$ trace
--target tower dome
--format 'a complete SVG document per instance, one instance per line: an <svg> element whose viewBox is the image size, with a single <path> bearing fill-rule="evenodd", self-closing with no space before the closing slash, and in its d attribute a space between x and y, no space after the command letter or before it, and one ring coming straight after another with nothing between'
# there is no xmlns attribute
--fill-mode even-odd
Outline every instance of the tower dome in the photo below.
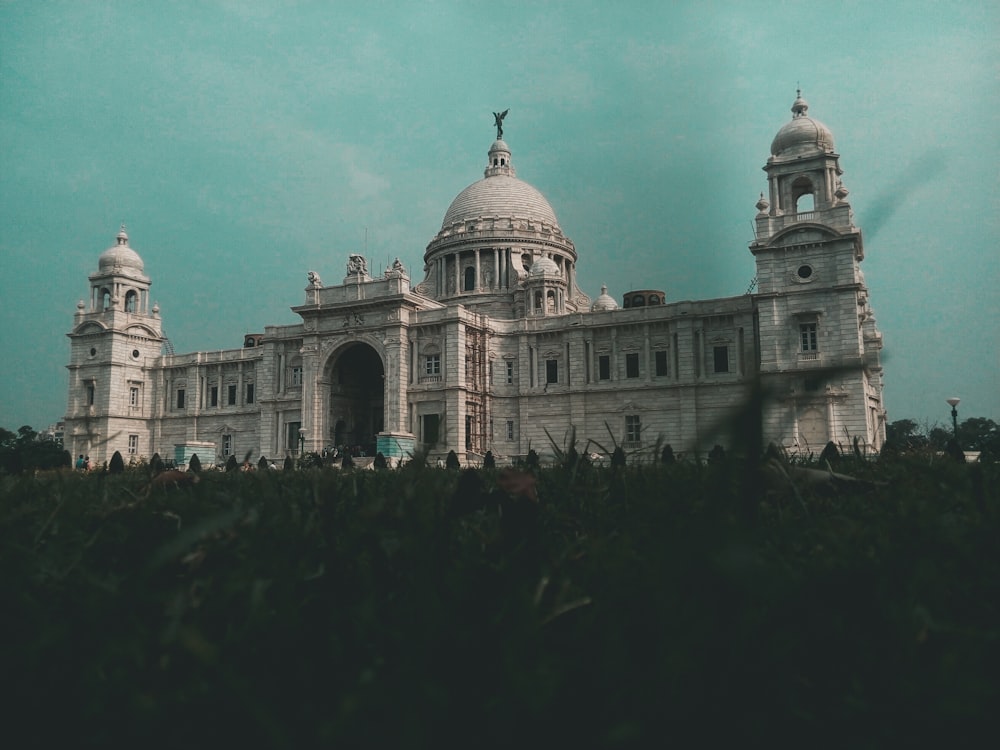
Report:
<svg viewBox="0 0 1000 750"><path fill-rule="evenodd" d="M99 272L112 272L118 270L132 270L141 274L144 270L144 265L141 258L128 244L128 236L123 223L116 237L116 244L104 251L99 258Z"/></svg>
<svg viewBox="0 0 1000 750"><path fill-rule="evenodd" d="M771 148L771 156L785 158L833 152L835 148L833 136L829 128L819 121L807 115L809 104L801 97L801 90L798 90L796 99L791 108L794 117L780 129L772 141Z"/></svg>

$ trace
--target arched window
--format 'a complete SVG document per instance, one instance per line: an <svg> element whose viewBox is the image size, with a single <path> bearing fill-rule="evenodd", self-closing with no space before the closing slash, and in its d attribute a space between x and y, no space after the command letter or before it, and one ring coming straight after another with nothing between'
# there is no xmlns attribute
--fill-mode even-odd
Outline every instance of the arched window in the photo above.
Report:
<svg viewBox="0 0 1000 750"><path fill-rule="evenodd" d="M100 293L101 299L101 309L107 311L111 306L111 294L110 290L106 288L102 288Z"/></svg>
<svg viewBox="0 0 1000 750"><path fill-rule="evenodd" d="M792 185L792 198L795 205L795 209L796 213L808 212L814 210L814 188L812 182L806 177L803 176L796 179Z"/></svg>
<svg viewBox="0 0 1000 750"><path fill-rule="evenodd" d="M464 272L464 291L475 291L476 272L474 267L467 267Z"/></svg>
<svg viewBox="0 0 1000 750"><path fill-rule="evenodd" d="M535 291L535 308L536 312L541 312L543 305L543 299L541 291Z"/></svg>
<svg viewBox="0 0 1000 750"><path fill-rule="evenodd" d="M649 304L652 305L656 305L660 304L660 300L658 295L654 294L653 294L649 296Z"/></svg>
<svg viewBox="0 0 1000 750"><path fill-rule="evenodd" d="M129 313L133 313L137 312L137 305L138 295L135 290L129 290L125 296L125 311Z"/></svg>
<svg viewBox="0 0 1000 750"><path fill-rule="evenodd" d="M547 311L550 313L556 313L556 298L555 293L552 289L547 292Z"/></svg>
<svg viewBox="0 0 1000 750"><path fill-rule="evenodd" d="M632 306L635 307L645 306L645 297L642 295L634 295L632 302Z"/></svg>

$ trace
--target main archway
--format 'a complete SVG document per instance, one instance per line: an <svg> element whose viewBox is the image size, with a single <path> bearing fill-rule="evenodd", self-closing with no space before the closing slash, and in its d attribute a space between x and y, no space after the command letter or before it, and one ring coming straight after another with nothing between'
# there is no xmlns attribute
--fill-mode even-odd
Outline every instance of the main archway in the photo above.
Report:
<svg viewBox="0 0 1000 750"><path fill-rule="evenodd" d="M327 366L329 392L326 441L330 445L351 449L359 448L367 455L374 455L376 448L376 435L384 430L385 418L385 372L383 362L377 351L368 344L355 342L339 350L331 359Z"/></svg>

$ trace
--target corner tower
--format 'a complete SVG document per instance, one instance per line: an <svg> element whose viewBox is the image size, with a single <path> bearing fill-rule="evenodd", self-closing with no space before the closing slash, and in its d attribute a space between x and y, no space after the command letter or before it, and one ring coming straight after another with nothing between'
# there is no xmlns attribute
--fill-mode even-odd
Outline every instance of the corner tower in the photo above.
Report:
<svg viewBox="0 0 1000 750"><path fill-rule="evenodd" d="M117 449L125 459L147 455L151 437L149 425L153 414L152 367L159 358L164 340L158 306L149 307L151 280L145 275L143 260L130 246L124 223L111 246L99 256L97 271L89 275L90 287L89 302L78 302L72 330L68 335L71 342L68 410L66 415L65 443L75 458L79 454L89 455L97 465L109 459Z"/></svg>
<svg viewBox="0 0 1000 750"><path fill-rule="evenodd" d="M764 168L768 181L768 198L761 194L750 249L756 260L758 286L755 301L760 349L760 373L770 398L764 410L766 437L799 452L818 454L829 440L845 446L855 439L872 450L879 450L885 438L885 411L882 398L881 335L877 329L860 263L865 256L861 230L855 226L831 130L807 114L809 106L799 91L792 107L792 120L780 128L771 145L771 154Z"/></svg>

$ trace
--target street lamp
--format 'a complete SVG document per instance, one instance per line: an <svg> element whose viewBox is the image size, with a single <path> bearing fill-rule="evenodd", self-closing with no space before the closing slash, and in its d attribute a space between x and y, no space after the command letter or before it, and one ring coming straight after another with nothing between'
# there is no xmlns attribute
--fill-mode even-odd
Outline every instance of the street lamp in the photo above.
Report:
<svg viewBox="0 0 1000 750"><path fill-rule="evenodd" d="M305 433L306 431L304 427L300 427L298 431L299 435L300 451L300 457L304 457L304 449Z"/></svg>
<svg viewBox="0 0 1000 750"><path fill-rule="evenodd" d="M952 407L951 414L953 421L954 436L956 441L958 440L957 406L960 402L960 398L956 397L952 397L947 399L946 398L946 403Z"/></svg>

